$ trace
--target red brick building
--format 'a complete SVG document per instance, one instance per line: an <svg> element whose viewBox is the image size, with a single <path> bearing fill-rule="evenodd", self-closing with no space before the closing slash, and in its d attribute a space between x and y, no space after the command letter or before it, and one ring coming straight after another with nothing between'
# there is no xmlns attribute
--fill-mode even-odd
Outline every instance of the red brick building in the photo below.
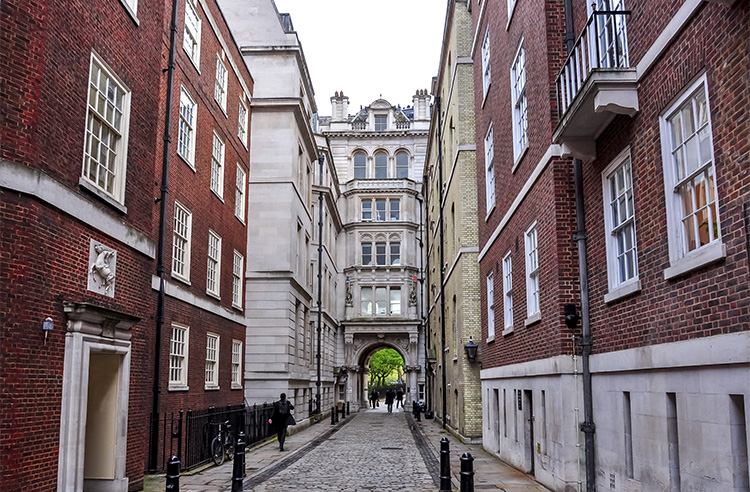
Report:
<svg viewBox="0 0 750 492"><path fill-rule="evenodd" d="M166 95L170 12L164 3L125 1L104 3L9 0L0 4L0 182L0 351L0 490L90 490L140 490L148 463L149 415L153 407L158 287L157 269L160 192ZM160 412L242 403L242 260L245 251L244 204L247 174L249 101L253 83L213 0L191 3L200 20L194 20L203 68L201 76L185 54L184 0L178 10L178 58L175 73L170 172L165 241L166 302L161 345ZM175 202L190 214L181 226L180 262L173 262ZM196 101L189 122L179 117L182 88ZM192 150L194 171L177 152ZM184 338L173 344L174 326L185 327ZM227 68L219 85L217 79L218 58ZM177 267L184 268L181 282L175 279Z"/></svg>
<svg viewBox="0 0 750 492"><path fill-rule="evenodd" d="M750 299L748 292L747 178L750 93L749 66L750 9L746 1L709 2L696 0L664 3L618 0L592 2L551 2L511 0L504 2L473 1L480 241L480 277L483 283L483 379L484 447L554 490L667 490L748 487L748 401L750 397ZM584 228L576 225L575 159L580 159ZM565 323L566 304L573 304L580 320L569 328ZM592 355L583 363L582 336L590 330ZM579 258L583 258L587 282L580 281ZM579 257L576 239L584 241L586 254ZM591 441L587 447L583 423L589 423ZM591 391L584 384L590 373Z"/></svg>

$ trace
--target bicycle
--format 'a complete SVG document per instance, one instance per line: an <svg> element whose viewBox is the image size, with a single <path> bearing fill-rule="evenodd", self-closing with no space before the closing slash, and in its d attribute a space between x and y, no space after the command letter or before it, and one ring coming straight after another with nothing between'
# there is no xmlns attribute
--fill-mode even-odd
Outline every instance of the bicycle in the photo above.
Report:
<svg viewBox="0 0 750 492"><path fill-rule="evenodd" d="M227 419L225 422L218 424L218 434L213 439L210 446L212 459L216 466L220 466L225 460L230 460L233 458L234 450L234 434L231 429L231 425Z"/></svg>

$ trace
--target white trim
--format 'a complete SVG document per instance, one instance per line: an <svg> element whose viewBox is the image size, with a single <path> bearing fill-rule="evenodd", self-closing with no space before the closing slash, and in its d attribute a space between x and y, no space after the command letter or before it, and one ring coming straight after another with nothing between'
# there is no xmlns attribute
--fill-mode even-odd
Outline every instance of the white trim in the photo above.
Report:
<svg viewBox="0 0 750 492"><path fill-rule="evenodd" d="M502 257L502 270L503 302L503 336L506 336L514 331L513 291L512 262L511 252L510 250ZM511 285L509 290L506 280L506 276L509 280ZM508 323L508 314L510 314L510 323ZM505 267L507 263L508 268Z"/></svg>
<svg viewBox="0 0 750 492"><path fill-rule="evenodd" d="M510 25L517 5L520 0L507 0L507 4L508 14L506 26L506 31L509 30Z"/></svg>
<svg viewBox="0 0 750 492"><path fill-rule="evenodd" d="M76 219L107 235L151 259L155 259L156 253L156 244L140 231L127 225L124 221L107 213L67 187L38 170L16 164L6 160L0 159L0 187L32 196Z"/></svg>
<svg viewBox="0 0 750 492"><path fill-rule="evenodd" d="M126 10L137 27L140 23L137 17L137 6L138 0L120 0L120 2ZM130 5L131 1L134 5Z"/></svg>
<svg viewBox="0 0 750 492"><path fill-rule="evenodd" d="M181 84L180 99L178 113L178 124L177 153L180 158L184 161L196 172L195 162L196 146L197 120L197 113L198 107L197 103L185 86ZM191 131L188 139L189 151L189 155L185 156L180 151L180 140L181 135L180 128L182 124L183 117L182 112L182 97L184 94L192 105L192 117L190 122L188 122Z"/></svg>
<svg viewBox="0 0 750 492"><path fill-rule="evenodd" d="M553 143L546 151L520 191L504 216L486 243L480 251L478 260L481 261L504 229L522 202L553 157L561 157L562 153L562 147Z"/></svg>
<svg viewBox="0 0 750 492"><path fill-rule="evenodd" d="M220 335L213 332L206 332L206 353L204 369L204 390L215 390L220 389L219 378L220 348ZM213 347L215 359L208 359L209 341L212 339L216 340L214 348ZM206 377L208 370L207 366L209 362L213 362L214 366L212 370L212 379L208 381Z"/></svg>
<svg viewBox="0 0 750 492"><path fill-rule="evenodd" d="M167 367L167 375L168 391L185 391L189 390L188 379L189 353L190 327L179 323L171 323L170 326L171 329L169 341ZM184 333L184 354L182 355L181 374L180 381L172 380L171 374L172 341L174 338L174 329L182 330Z"/></svg>
<svg viewBox="0 0 750 492"><path fill-rule="evenodd" d="M718 241L695 250L681 259L671 262L669 267L664 270L664 277L666 281L677 277L696 269L724 260L726 257L726 246L722 242Z"/></svg>
<svg viewBox="0 0 750 492"><path fill-rule="evenodd" d="M207 257L207 266L206 289L207 294L220 298L221 275L222 241L222 237L217 233L209 228L208 241L206 253ZM212 247L212 238L216 243L216 258L212 257L210 252ZM209 287L213 281L214 288ZM213 273L213 279L210 277Z"/></svg>
<svg viewBox="0 0 750 492"><path fill-rule="evenodd" d="M205 298L199 297L186 290L179 285L164 279L165 289L165 294L170 297L174 298L207 312L221 317L233 322L244 325L246 320L243 315L229 310L210 300ZM152 289L158 292L160 285L158 276L152 275Z"/></svg>
<svg viewBox="0 0 750 492"><path fill-rule="evenodd" d="M643 289L640 281L637 277L622 284L616 288L611 290L606 294L605 294L603 299L606 304L628 296L632 294L640 292Z"/></svg>
<svg viewBox="0 0 750 492"><path fill-rule="evenodd" d="M232 345L230 365L230 381L231 389L242 389L243 387L244 376L243 365L243 341L236 339L232 339ZM237 382L233 377L233 372L236 366L237 372ZM236 364L234 360L235 355L237 355L239 360ZM235 348L238 344L239 350L235 353Z"/></svg>

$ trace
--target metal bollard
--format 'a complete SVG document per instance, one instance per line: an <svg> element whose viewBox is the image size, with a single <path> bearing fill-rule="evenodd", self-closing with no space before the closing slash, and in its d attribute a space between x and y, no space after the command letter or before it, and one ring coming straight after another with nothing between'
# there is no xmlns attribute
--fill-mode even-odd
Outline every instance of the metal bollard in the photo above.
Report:
<svg viewBox="0 0 750 492"><path fill-rule="evenodd" d="M474 459L470 453L466 452L460 457L460 492L474 492L474 478L473 463Z"/></svg>
<svg viewBox="0 0 750 492"><path fill-rule="evenodd" d="M350 402L347 401L346 404L346 415L350 415Z"/></svg>
<svg viewBox="0 0 750 492"><path fill-rule="evenodd" d="M416 421L421 422L421 407L417 402L415 407L416 415Z"/></svg>
<svg viewBox="0 0 750 492"><path fill-rule="evenodd" d="M245 464L245 436L241 430L235 444L232 483L231 492L241 492L243 489L243 483Z"/></svg>
<svg viewBox="0 0 750 492"><path fill-rule="evenodd" d="M166 492L179 492L179 482L180 476L179 472L180 466L180 462L176 456L172 456L167 466L166 483Z"/></svg>
<svg viewBox="0 0 750 492"><path fill-rule="evenodd" d="M333 425L335 424L335 420L336 410L335 406L333 406L331 412L331 425Z"/></svg>
<svg viewBox="0 0 750 492"><path fill-rule="evenodd" d="M335 405L333 408L333 410L335 414L335 422L338 423L339 421L339 416L338 409Z"/></svg>
<svg viewBox="0 0 750 492"><path fill-rule="evenodd" d="M450 447L447 437L443 437L440 442L440 492L451 492L452 490L449 447Z"/></svg>
<svg viewBox="0 0 750 492"><path fill-rule="evenodd" d="M344 405L342 403L342 407L340 411L341 413L341 418L343 421L346 417L346 413Z"/></svg>

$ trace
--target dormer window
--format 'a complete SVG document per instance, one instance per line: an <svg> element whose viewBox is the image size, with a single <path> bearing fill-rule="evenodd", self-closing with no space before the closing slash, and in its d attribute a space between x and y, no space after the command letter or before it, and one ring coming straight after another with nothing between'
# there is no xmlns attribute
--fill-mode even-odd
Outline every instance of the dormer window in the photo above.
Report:
<svg viewBox="0 0 750 492"><path fill-rule="evenodd" d="M375 119L375 131L386 131L387 127L387 116L385 115L377 116L376 114Z"/></svg>

